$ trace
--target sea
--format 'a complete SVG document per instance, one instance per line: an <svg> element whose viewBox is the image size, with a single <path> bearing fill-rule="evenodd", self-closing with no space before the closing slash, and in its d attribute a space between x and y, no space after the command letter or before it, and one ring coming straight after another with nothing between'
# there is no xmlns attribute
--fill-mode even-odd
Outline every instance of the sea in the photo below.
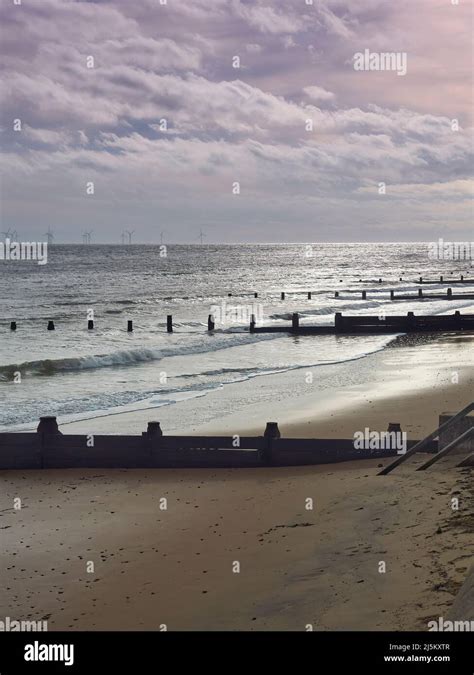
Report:
<svg viewBox="0 0 474 675"><path fill-rule="evenodd" d="M177 245L50 245L45 266L33 260L0 262L0 431L35 428L40 415L54 415L63 423L136 410L173 406L174 429L181 428L180 403L202 397L233 384L232 391L238 391L238 383L291 370L355 361L386 348L394 336L308 336L296 338L283 334L249 334L248 327L252 313L259 325L288 325L293 312L300 313L300 324L332 324L335 312L351 315L368 314L442 314L474 311L474 300L426 300L390 301L390 291L417 294L419 276L429 279L473 279L474 271L469 260L434 259L427 243L297 243L293 244ZM423 285L423 293L446 292L446 284ZM474 292L474 284L454 284L453 293ZM208 315L214 315L215 331L207 332ZM173 315L173 333L166 332L167 315ZM10 331L10 321L17 321L17 331ZM55 331L47 331L48 321L54 321ZM133 332L127 331L127 321L133 321ZM94 330L88 330L88 320L94 320ZM362 289L368 293L364 301L361 296Z"/></svg>

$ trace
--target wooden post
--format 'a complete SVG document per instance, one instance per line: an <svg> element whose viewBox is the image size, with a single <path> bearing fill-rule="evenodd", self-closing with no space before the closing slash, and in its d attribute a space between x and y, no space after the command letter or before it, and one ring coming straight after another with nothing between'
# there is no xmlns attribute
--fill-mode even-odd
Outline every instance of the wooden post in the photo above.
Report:
<svg viewBox="0 0 474 675"><path fill-rule="evenodd" d="M160 426L160 422L156 421L151 421L153 422L148 422L147 429L147 433L146 431L147 436L158 437L164 436L162 430Z"/></svg>
<svg viewBox="0 0 474 675"><path fill-rule="evenodd" d="M10 327L11 331L15 331L17 330L17 326L16 321L12 321L10 325Z"/></svg>
<svg viewBox="0 0 474 675"><path fill-rule="evenodd" d="M335 291L335 296L333 297L338 298L339 296L339 292L337 291Z"/></svg>
<svg viewBox="0 0 474 675"><path fill-rule="evenodd" d="M254 294L254 298L258 298L258 294L256 291Z"/></svg>
<svg viewBox="0 0 474 675"><path fill-rule="evenodd" d="M299 314L297 313L293 313L292 318L292 329L294 330L298 330L299 326Z"/></svg>
<svg viewBox="0 0 474 675"><path fill-rule="evenodd" d="M133 322L132 320L128 320L127 325L127 331L129 332L133 332Z"/></svg>
<svg viewBox="0 0 474 675"><path fill-rule="evenodd" d="M37 433L48 434L61 434L58 427L57 420L56 416L44 416L40 417L40 421L37 429Z"/></svg>
<svg viewBox="0 0 474 675"><path fill-rule="evenodd" d="M54 321L50 320L48 323L47 329L48 331L52 331L56 329L55 328Z"/></svg>
<svg viewBox="0 0 474 675"><path fill-rule="evenodd" d="M444 280L444 278L441 274L440 278L440 282L443 282Z"/></svg>
<svg viewBox="0 0 474 675"><path fill-rule="evenodd" d="M420 275L419 282L420 284L423 283L423 279Z"/></svg>
<svg viewBox="0 0 474 675"><path fill-rule="evenodd" d="M366 299L366 291L364 291L366 290L362 291L362 299Z"/></svg>
<svg viewBox="0 0 474 675"><path fill-rule="evenodd" d="M415 324L415 317L414 312L408 312L407 315L407 326L409 329L413 329Z"/></svg>
<svg viewBox="0 0 474 675"><path fill-rule="evenodd" d="M214 330L215 326L214 317L211 313L209 316L208 314L208 331L210 331Z"/></svg>
<svg viewBox="0 0 474 675"><path fill-rule="evenodd" d="M232 293L228 293L228 297L232 297Z"/></svg>
<svg viewBox="0 0 474 675"><path fill-rule="evenodd" d="M264 433L264 437L267 438L280 438L281 434L278 427L278 423L276 422L267 422L266 424L266 428Z"/></svg>
<svg viewBox="0 0 474 675"><path fill-rule="evenodd" d="M273 455L272 451L273 449L272 444L274 439L277 439L281 437L281 435L278 427L278 423L274 422L267 422L263 437L264 441L263 448L263 462L265 465L269 465L273 464Z"/></svg>
<svg viewBox="0 0 474 675"><path fill-rule="evenodd" d="M281 300L285 300L285 292L281 292Z"/></svg>
<svg viewBox="0 0 474 675"><path fill-rule="evenodd" d="M421 289L418 289L418 297L422 298L423 296L423 289L419 288Z"/></svg>
<svg viewBox="0 0 474 675"><path fill-rule="evenodd" d="M403 281L402 276L401 278L400 276L399 281Z"/></svg>
<svg viewBox="0 0 474 675"><path fill-rule="evenodd" d="M382 278L379 278L379 283L382 283Z"/></svg>
<svg viewBox="0 0 474 675"><path fill-rule="evenodd" d="M447 290L447 297L448 299L452 299L452 290L453 289L449 288Z"/></svg>
<svg viewBox="0 0 474 675"><path fill-rule="evenodd" d="M93 330L94 328L94 321L92 320L88 320L88 330Z"/></svg>
<svg viewBox="0 0 474 675"><path fill-rule="evenodd" d="M310 300L312 299L312 293L310 292L308 292L307 296L309 301Z"/></svg>
<svg viewBox="0 0 474 675"><path fill-rule="evenodd" d="M394 300L394 290L391 290L390 293L390 299L393 300Z"/></svg>
<svg viewBox="0 0 474 675"><path fill-rule="evenodd" d="M389 423L387 431L390 432L402 433L401 432L401 424L399 423Z"/></svg>
<svg viewBox="0 0 474 675"><path fill-rule="evenodd" d="M44 457L46 446L46 435L62 435L58 427L56 416L41 416L36 432L39 436L39 460L40 468L44 469Z"/></svg>
<svg viewBox="0 0 474 675"><path fill-rule="evenodd" d="M167 318L167 331L168 333L172 333L173 331L173 326L172 315L168 315Z"/></svg>
<svg viewBox="0 0 474 675"><path fill-rule="evenodd" d="M335 332L342 332L342 323L343 325L342 313L339 312L335 314Z"/></svg>
<svg viewBox="0 0 474 675"><path fill-rule="evenodd" d="M461 282L462 281L464 280L464 276L462 274L460 277Z"/></svg>
<svg viewBox="0 0 474 675"><path fill-rule="evenodd" d="M251 317L250 325L249 329L252 334L255 330L256 321L255 318L255 314L252 314Z"/></svg>

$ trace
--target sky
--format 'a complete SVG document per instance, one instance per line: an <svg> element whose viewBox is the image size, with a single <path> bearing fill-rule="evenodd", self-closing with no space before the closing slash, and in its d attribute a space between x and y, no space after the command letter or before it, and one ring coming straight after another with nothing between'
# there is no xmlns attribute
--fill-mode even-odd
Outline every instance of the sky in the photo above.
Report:
<svg viewBox="0 0 474 675"><path fill-rule="evenodd" d="M57 243L81 242L83 230L93 230L92 242L119 243L124 229L134 230L135 242L169 242L197 242L201 228L209 242L428 241L466 241L474 239L472 203L472 2L461 0L327 0L0 0L2 71L1 79L2 189L1 230L17 230L19 239L37 241L51 226ZM395 53L406 59L406 75L393 70L355 70L355 56L367 51L376 67L378 54Z"/></svg>

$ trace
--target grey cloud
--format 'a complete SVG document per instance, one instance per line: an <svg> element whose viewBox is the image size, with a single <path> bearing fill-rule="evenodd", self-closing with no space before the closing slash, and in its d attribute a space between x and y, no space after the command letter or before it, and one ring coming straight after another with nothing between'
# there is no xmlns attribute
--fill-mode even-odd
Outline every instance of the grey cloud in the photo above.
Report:
<svg viewBox="0 0 474 675"><path fill-rule="evenodd" d="M234 232L248 233L241 220L269 225L263 240L284 235L284 217L293 221L304 239L313 221L334 223L334 234L346 233L352 218L370 236L379 236L384 222L390 232L406 223L406 233L421 232L442 218L462 230L468 219L465 187L472 165L468 88L461 57L469 51L464 7L448 8L444 0L424 0L415 8L409 0L386 4L369 0L321 0L311 5L290 0L245 2L241 0L171 0L163 7L156 0L95 2L40 1L17 7L2 5L4 68L2 79L2 131L8 195L4 216L26 231L32 218L44 220L44 226L69 217L75 222L96 217L111 234L118 219L140 217L143 229L151 228L160 209L179 234L197 213L205 212L216 228L234 218ZM409 75L405 78L391 77L393 73L354 73L349 63L354 52L366 47L390 50L409 47ZM85 202L82 190L87 179L96 180L98 199ZM379 180L393 187L385 202L374 193ZM242 196L233 198L230 187L235 179L242 182ZM242 69L232 69L231 60L236 53L242 57ZM23 132L12 131L15 118L23 120ZM93 55L96 68L86 69L86 56ZM453 118L460 118L461 130L453 131L451 127ZM166 117L169 130L160 130L159 120ZM397 199L397 214L392 212L390 199ZM423 27L416 19L423 12ZM314 130L305 130L310 119Z"/></svg>

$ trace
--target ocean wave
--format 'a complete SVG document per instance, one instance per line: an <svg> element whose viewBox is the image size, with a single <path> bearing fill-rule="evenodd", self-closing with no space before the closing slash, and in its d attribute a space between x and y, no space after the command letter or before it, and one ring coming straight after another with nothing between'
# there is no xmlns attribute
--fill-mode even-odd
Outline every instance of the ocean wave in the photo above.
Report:
<svg viewBox="0 0 474 675"><path fill-rule="evenodd" d="M236 374L250 378L254 375L259 375L272 374L278 372L285 371L294 366L257 367L254 367L226 367L199 372L198 376L214 377L224 375L224 376ZM196 373L185 373L185 374L174 376L178 379L188 379L196 377ZM295 370L296 369L304 366L294 365Z"/></svg>
<svg viewBox="0 0 474 675"><path fill-rule="evenodd" d="M143 363L161 360L170 357L203 353L235 347L264 339L281 339L282 335L251 336L247 333L221 333L219 336L215 335L206 342L202 340L198 343L163 348L159 347L146 348L142 347L117 351L106 354L88 355L55 359L44 359L0 366L0 376L6 376L10 380L16 370L34 375L50 376L62 372L80 371L110 367L120 367L135 366Z"/></svg>
<svg viewBox="0 0 474 675"><path fill-rule="evenodd" d="M144 411L176 404L191 398L202 397L227 385L243 382L257 377L324 366L333 366L362 359L371 354L382 351L396 336L383 336L383 340L378 340L377 344L357 354L349 355L336 360L330 359L325 361L302 364L283 365L274 367L223 368L196 373L176 376L176 380L191 378L218 377L218 381L201 380L182 386L151 390L137 391L105 392L90 396L63 400L42 400L39 406L36 400L25 401L22 406L12 405L7 409L3 410L0 419L1 431L23 431L36 427L38 415L50 414L57 416L60 424L64 424L132 412Z"/></svg>

